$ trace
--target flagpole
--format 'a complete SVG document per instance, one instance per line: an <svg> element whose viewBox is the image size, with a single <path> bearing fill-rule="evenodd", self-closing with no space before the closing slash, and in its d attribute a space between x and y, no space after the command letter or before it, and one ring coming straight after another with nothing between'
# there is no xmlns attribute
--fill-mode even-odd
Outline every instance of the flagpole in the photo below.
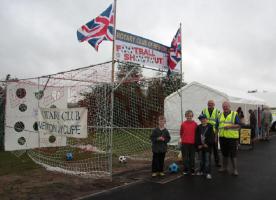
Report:
<svg viewBox="0 0 276 200"><path fill-rule="evenodd" d="M182 51L182 25L180 22L180 28L181 44L181 57L180 66L181 80L180 85L180 89L181 90L183 78L182 63L182 54L183 56ZM183 122L183 104L182 93L180 90L180 97L181 99L180 98L181 108L181 122Z"/></svg>
<svg viewBox="0 0 276 200"><path fill-rule="evenodd" d="M111 95L111 108L110 125L110 138L109 136L110 141L109 162L109 168L110 178L112 182L112 165L113 143L114 124L113 121L114 123L113 117L114 119L114 95L115 89L114 85L115 76L114 78L115 68L115 49L116 31L116 8L117 0L114 0L114 27L113 38L112 55L112 63L111 80L111 86L112 90Z"/></svg>
<svg viewBox="0 0 276 200"><path fill-rule="evenodd" d="M115 65L115 48L116 32L116 8L117 0L114 0L114 28L113 39L112 54L112 72L111 76L112 76L111 78L113 84L114 81Z"/></svg>

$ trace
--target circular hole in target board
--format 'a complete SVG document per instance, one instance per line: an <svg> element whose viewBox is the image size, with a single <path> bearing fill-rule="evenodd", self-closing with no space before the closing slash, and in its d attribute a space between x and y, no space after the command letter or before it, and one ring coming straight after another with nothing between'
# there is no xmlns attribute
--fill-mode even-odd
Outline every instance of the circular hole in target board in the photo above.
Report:
<svg viewBox="0 0 276 200"><path fill-rule="evenodd" d="M21 112L25 112L27 109L27 105L25 104L21 104L19 105L19 109Z"/></svg>
<svg viewBox="0 0 276 200"><path fill-rule="evenodd" d="M26 143L26 139L24 137L20 137L18 140L18 144L20 145L24 145Z"/></svg>
<svg viewBox="0 0 276 200"><path fill-rule="evenodd" d="M38 131L38 123L36 122L34 122L33 127L34 130L37 131Z"/></svg>
<svg viewBox="0 0 276 200"><path fill-rule="evenodd" d="M16 122L14 126L14 130L17 132L22 132L23 131L25 127L23 122L19 121L20 122Z"/></svg>
<svg viewBox="0 0 276 200"><path fill-rule="evenodd" d="M56 141L56 137L52 135L49 137L49 142L52 143L54 143Z"/></svg>
<svg viewBox="0 0 276 200"><path fill-rule="evenodd" d="M44 95L44 91L42 90L37 91L39 92L35 92L35 95L36 99L40 100L40 98L41 100Z"/></svg>
<svg viewBox="0 0 276 200"><path fill-rule="evenodd" d="M26 96L26 90L23 88L18 88L16 91L16 95L17 97L22 99L23 98Z"/></svg>
<svg viewBox="0 0 276 200"><path fill-rule="evenodd" d="M57 108L57 106L53 104L53 105L50 106L50 108Z"/></svg>

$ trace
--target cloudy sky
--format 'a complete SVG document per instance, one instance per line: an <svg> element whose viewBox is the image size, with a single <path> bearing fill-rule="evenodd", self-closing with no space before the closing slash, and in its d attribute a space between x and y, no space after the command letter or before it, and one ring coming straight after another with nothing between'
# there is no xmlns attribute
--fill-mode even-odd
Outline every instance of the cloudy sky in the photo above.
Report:
<svg viewBox="0 0 276 200"><path fill-rule="evenodd" d="M252 89L276 91L276 22L276 2L271 0L140 0L117 0L117 28L121 30L141 36L169 46L171 41L181 22L183 35L183 64L184 78L186 82L197 81L209 84L247 91ZM111 4L113 0L1 0L0 13L1 34L0 41L0 77L2 81L6 74L10 74L14 77L21 78L40 76L111 60L111 47L110 42L102 42L97 53L88 43L79 43L76 37L76 30L81 26L97 16Z"/></svg>

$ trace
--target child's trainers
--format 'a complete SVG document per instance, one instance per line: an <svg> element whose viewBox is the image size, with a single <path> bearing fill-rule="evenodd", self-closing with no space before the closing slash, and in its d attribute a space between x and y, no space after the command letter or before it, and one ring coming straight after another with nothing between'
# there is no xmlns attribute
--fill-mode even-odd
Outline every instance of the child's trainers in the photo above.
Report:
<svg viewBox="0 0 276 200"><path fill-rule="evenodd" d="M203 172L199 171L195 174L198 176L202 176L203 174Z"/></svg>
<svg viewBox="0 0 276 200"><path fill-rule="evenodd" d="M161 172L159 174L161 177L165 176L165 173Z"/></svg>
<svg viewBox="0 0 276 200"><path fill-rule="evenodd" d="M184 170L183 175L188 175L188 173L189 172L185 171Z"/></svg>
<svg viewBox="0 0 276 200"><path fill-rule="evenodd" d="M233 172L234 177L235 176L238 176L238 172L236 168Z"/></svg>
<svg viewBox="0 0 276 200"><path fill-rule="evenodd" d="M211 174L207 174L206 177L208 179L212 179L212 178Z"/></svg>

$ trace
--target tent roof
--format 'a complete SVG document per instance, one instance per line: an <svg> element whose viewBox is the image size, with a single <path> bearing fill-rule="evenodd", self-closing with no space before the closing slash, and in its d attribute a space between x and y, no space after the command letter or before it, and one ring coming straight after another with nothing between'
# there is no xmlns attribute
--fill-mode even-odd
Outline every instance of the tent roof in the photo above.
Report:
<svg viewBox="0 0 276 200"><path fill-rule="evenodd" d="M225 92L229 97L229 101L235 103L253 104L263 105L266 104L265 100L264 100L261 98L256 97L251 95L246 92L234 89L220 87L218 86L211 86L211 85L209 86L217 89L217 90Z"/></svg>
<svg viewBox="0 0 276 200"><path fill-rule="evenodd" d="M269 107L271 107L276 108L276 92L258 92L254 93L249 93L249 95L259 98L260 98L264 99Z"/></svg>
<svg viewBox="0 0 276 200"><path fill-rule="evenodd" d="M178 92L182 92L186 90L188 88L194 86L200 87L206 90L208 90L216 93L224 97L233 103L252 104L263 105L267 103L262 99L251 95L245 92L222 87L198 83L199 82L191 82L176 92L173 93L166 98L166 100L167 100L178 94Z"/></svg>
<svg viewBox="0 0 276 200"><path fill-rule="evenodd" d="M225 98L229 99L228 95L225 93L215 89L206 85L204 85L200 83L193 81L195 82L192 82L179 89L179 90L173 93L166 97L166 100L168 100L179 93L183 92L184 91L190 87L194 86L198 86L210 91L212 91L220 95L225 97Z"/></svg>

